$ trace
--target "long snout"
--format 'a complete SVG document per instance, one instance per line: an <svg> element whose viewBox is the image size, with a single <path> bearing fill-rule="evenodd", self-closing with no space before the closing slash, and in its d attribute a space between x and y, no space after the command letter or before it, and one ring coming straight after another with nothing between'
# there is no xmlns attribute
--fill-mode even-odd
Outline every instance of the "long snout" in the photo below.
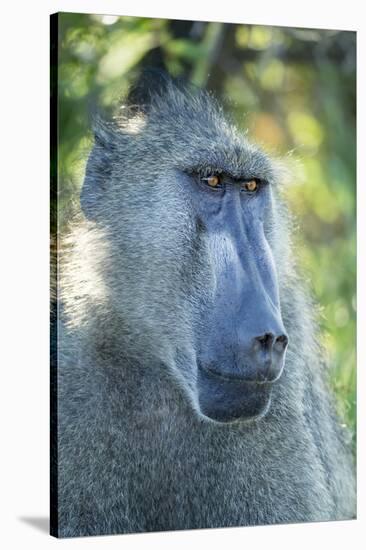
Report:
<svg viewBox="0 0 366 550"><path fill-rule="evenodd" d="M210 249L215 276L215 282L211 307L204 312L204 329L200 334L198 354L197 388L200 407L206 416L222 421L242 417L256 417L262 414L270 400L272 384L280 378L284 367L288 338L282 319L276 270L272 254L260 224L243 225L236 235L223 232L211 239Z"/></svg>

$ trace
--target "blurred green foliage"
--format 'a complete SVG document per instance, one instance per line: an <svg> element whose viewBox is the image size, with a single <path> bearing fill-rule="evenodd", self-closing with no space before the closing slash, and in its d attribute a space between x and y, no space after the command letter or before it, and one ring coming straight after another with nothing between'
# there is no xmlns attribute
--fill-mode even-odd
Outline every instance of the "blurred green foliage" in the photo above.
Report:
<svg viewBox="0 0 366 550"><path fill-rule="evenodd" d="M333 384L337 394L342 417L355 435L355 386L356 382L355 357L356 290L355 181L355 87L356 38L353 32L183 21L65 13L59 15L59 61L58 65L59 127L58 172L60 176L59 199L59 214L62 225L66 223L77 200L87 154L91 144L89 110L95 103L108 110L123 96L134 77L145 66L161 67L175 76L183 76L198 86L209 88L224 101L241 128L249 130L249 135L263 147L273 153L286 156L292 163L293 182L284 189L289 203L298 221L299 229L296 234L296 248L302 268L321 306L322 337L329 356Z"/></svg>

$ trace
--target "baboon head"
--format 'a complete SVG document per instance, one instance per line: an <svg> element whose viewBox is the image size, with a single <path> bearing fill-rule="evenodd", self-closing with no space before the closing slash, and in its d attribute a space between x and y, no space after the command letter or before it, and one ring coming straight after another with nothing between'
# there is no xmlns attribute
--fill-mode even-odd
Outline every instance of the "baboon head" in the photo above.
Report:
<svg viewBox="0 0 366 550"><path fill-rule="evenodd" d="M272 387L282 374L288 338L282 321L276 267L271 244L275 225L273 206L273 190L276 180L276 172L266 155L247 141L231 124L209 93L192 90L162 77L157 79L148 73L131 92L126 104L111 123L96 123L94 147L89 158L81 199L82 208L87 218L104 231L107 244L102 267L110 311L111 329L127 354L156 369L165 368L186 391L186 395L201 418L222 422L260 417L269 409Z"/></svg>

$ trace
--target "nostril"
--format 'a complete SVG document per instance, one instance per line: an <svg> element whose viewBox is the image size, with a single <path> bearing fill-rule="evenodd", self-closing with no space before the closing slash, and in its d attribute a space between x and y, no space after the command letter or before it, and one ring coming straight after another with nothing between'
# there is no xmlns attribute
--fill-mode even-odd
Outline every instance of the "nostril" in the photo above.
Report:
<svg viewBox="0 0 366 550"><path fill-rule="evenodd" d="M267 349L271 348L274 340L274 335L271 333L266 333L262 335L254 338L254 340L257 344L257 346L259 342L260 347L266 349Z"/></svg>
<svg viewBox="0 0 366 550"><path fill-rule="evenodd" d="M279 334L278 336L270 332L266 332L259 336L252 338L253 367L255 372L256 380L259 383L273 381L277 380L281 374L284 364L285 349L288 343L288 338L286 334Z"/></svg>
<svg viewBox="0 0 366 550"><path fill-rule="evenodd" d="M275 348L279 351L284 351L286 348L288 344L288 337L285 335L281 335L277 337L274 344Z"/></svg>
<svg viewBox="0 0 366 550"><path fill-rule="evenodd" d="M271 333L267 332L260 336L254 338L254 349L258 351L260 350L265 351L270 351L273 349L279 352L284 352L288 344L288 338L284 333L276 337Z"/></svg>

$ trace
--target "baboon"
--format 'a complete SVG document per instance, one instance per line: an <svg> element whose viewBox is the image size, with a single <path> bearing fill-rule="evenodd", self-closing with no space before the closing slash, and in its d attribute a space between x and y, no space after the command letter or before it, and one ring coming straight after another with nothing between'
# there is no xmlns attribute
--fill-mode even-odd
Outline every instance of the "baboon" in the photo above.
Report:
<svg viewBox="0 0 366 550"><path fill-rule="evenodd" d="M109 122L98 119L94 125L94 145L89 157L80 199L83 216L76 223L60 264L57 378L57 419L51 500L53 534L59 537L346 519L355 517L355 479L349 443L334 410L313 302L297 271L291 244L291 220L281 197L281 171L276 163L238 131L211 94L148 72L133 87L122 109Z"/></svg>

